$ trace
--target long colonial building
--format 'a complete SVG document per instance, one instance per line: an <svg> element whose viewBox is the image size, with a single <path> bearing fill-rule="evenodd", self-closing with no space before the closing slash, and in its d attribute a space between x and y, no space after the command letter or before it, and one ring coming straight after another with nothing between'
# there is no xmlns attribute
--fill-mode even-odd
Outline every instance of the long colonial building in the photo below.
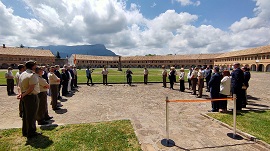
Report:
<svg viewBox="0 0 270 151"><path fill-rule="evenodd" d="M45 65L58 64L62 65L67 63L71 65L75 65L81 68L91 67L92 68L99 68L105 66L113 68L128 68L126 67L135 68L141 68L145 67L150 68L159 68L163 65L167 67L174 66L177 68L182 68L180 67L189 68L195 66L211 66L209 67L217 66L228 69L231 68L234 62L239 62L242 66L246 66L250 67L252 71L270 72L270 45L266 46L259 47L229 52L216 54L200 54L178 55L165 55L143 56L96 56L76 54L71 55L68 60L64 59L57 60L50 50L37 50L29 48L19 48L7 47L6 48L4 44L0 49L0 68L6 68L10 66L16 68L18 64L23 63L28 60L36 60L39 65Z"/></svg>
<svg viewBox="0 0 270 151"><path fill-rule="evenodd" d="M139 56L96 56L73 54L69 59L69 64L74 65L74 59L77 66L84 68L88 66L92 68L105 66L112 67L118 67L120 66L124 68L129 67L133 68L134 67L140 68L144 67L153 68L160 68L163 64L167 67L174 66L178 68L182 67L187 68L194 66L209 66L211 67L216 66L220 66L221 68L230 69L234 62L239 62L242 66L246 66L250 67L252 71L270 72L270 45L260 47L229 52L217 54L201 54L179 55L171 55Z"/></svg>
<svg viewBox="0 0 270 151"><path fill-rule="evenodd" d="M50 50L39 50L28 48L24 48L6 47L4 44L3 47L0 47L0 67L2 68L6 68L10 67L17 68L18 64L22 64L29 60L36 60L39 65L43 65L54 64L55 62L55 57Z"/></svg>

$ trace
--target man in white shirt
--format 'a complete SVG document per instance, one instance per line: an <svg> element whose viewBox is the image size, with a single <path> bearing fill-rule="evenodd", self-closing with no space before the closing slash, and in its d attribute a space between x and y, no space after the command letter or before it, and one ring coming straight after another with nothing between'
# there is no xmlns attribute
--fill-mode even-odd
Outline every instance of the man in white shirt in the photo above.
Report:
<svg viewBox="0 0 270 151"><path fill-rule="evenodd" d="M103 85L106 85L104 84L108 85L107 82L107 77L108 73L109 73L107 68L106 67L105 65L104 67L101 74L103 75Z"/></svg>
<svg viewBox="0 0 270 151"><path fill-rule="evenodd" d="M15 94L14 91L14 77L12 71L13 69L10 67L8 67L8 70L5 74L5 76L7 84L7 92L9 96Z"/></svg>

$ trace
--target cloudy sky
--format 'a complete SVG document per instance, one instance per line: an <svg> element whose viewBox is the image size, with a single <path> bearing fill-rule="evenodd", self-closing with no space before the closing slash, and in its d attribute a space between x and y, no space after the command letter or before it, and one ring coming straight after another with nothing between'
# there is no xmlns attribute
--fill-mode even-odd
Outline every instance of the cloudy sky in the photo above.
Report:
<svg viewBox="0 0 270 151"><path fill-rule="evenodd" d="M26 46L65 45L92 44L103 44L109 49L119 55L171 54L213 53L229 51L261 46L270 44L270 5L269 0L0 0L0 42L9 46L18 46L22 44Z"/></svg>

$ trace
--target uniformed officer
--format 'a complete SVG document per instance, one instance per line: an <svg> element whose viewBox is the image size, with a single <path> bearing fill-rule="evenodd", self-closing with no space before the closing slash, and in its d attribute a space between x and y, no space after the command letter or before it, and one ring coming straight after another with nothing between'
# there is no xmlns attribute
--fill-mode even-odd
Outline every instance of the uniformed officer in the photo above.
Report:
<svg viewBox="0 0 270 151"><path fill-rule="evenodd" d="M19 71L16 73L15 77L16 85L19 93L19 78L21 74L22 73L26 70L24 65L23 64L19 64L18 67ZM23 112L22 114L22 103L21 102L23 101L19 101L19 115L22 119Z"/></svg>
<svg viewBox="0 0 270 151"><path fill-rule="evenodd" d="M54 74L55 66L51 66L50 71L48 75L49 82L50 86L51 94L51 99L52 109L54 110L58 110L61 109L57 107L57 104L58 90L60 82L60 78L59 78Z"/></svg>
<svg viewBox="0 0 270 151"><path fill-rule="evenodd" d="M14 77L12 71L13 69L10 67L8 67L8 70L5 74L5 76L7 84L7 92L9 96L15 94L14 91Z"/></svg>
<svg viewBox="0 0 270 151"><path fill-rule="evenodd" d="M37 96L40 91L39 88L39 83L38 79L35 75L34 71L36 67L36 62L31 60L25 63L25 65L27 70L23 72L20 76L19 83L19 89L20 91L17 97L19 99L21 99L23 106L23 119L22 132L23 136L30 138L34 136L40 135L41 134L36 132L36 117L39 103L38 96Z"/></svg>

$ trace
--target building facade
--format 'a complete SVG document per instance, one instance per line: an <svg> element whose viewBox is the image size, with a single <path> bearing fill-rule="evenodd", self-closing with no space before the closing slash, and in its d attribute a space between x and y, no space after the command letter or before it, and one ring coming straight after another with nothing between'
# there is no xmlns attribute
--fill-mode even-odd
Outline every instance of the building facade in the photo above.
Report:
<svg viewBox="0 0 270 151"><path fill-rule="evenodd" d="M28 48L24 48L6 47L4 44L3 47L0 48L0 68L5 68L5 69L9 67L18 68L16 67L20 64L24 64L24 63L29 60L33 60L37 61L37 64L42 65L51 65L55 63L55 57L50 50L39 50Z"/></svg>

